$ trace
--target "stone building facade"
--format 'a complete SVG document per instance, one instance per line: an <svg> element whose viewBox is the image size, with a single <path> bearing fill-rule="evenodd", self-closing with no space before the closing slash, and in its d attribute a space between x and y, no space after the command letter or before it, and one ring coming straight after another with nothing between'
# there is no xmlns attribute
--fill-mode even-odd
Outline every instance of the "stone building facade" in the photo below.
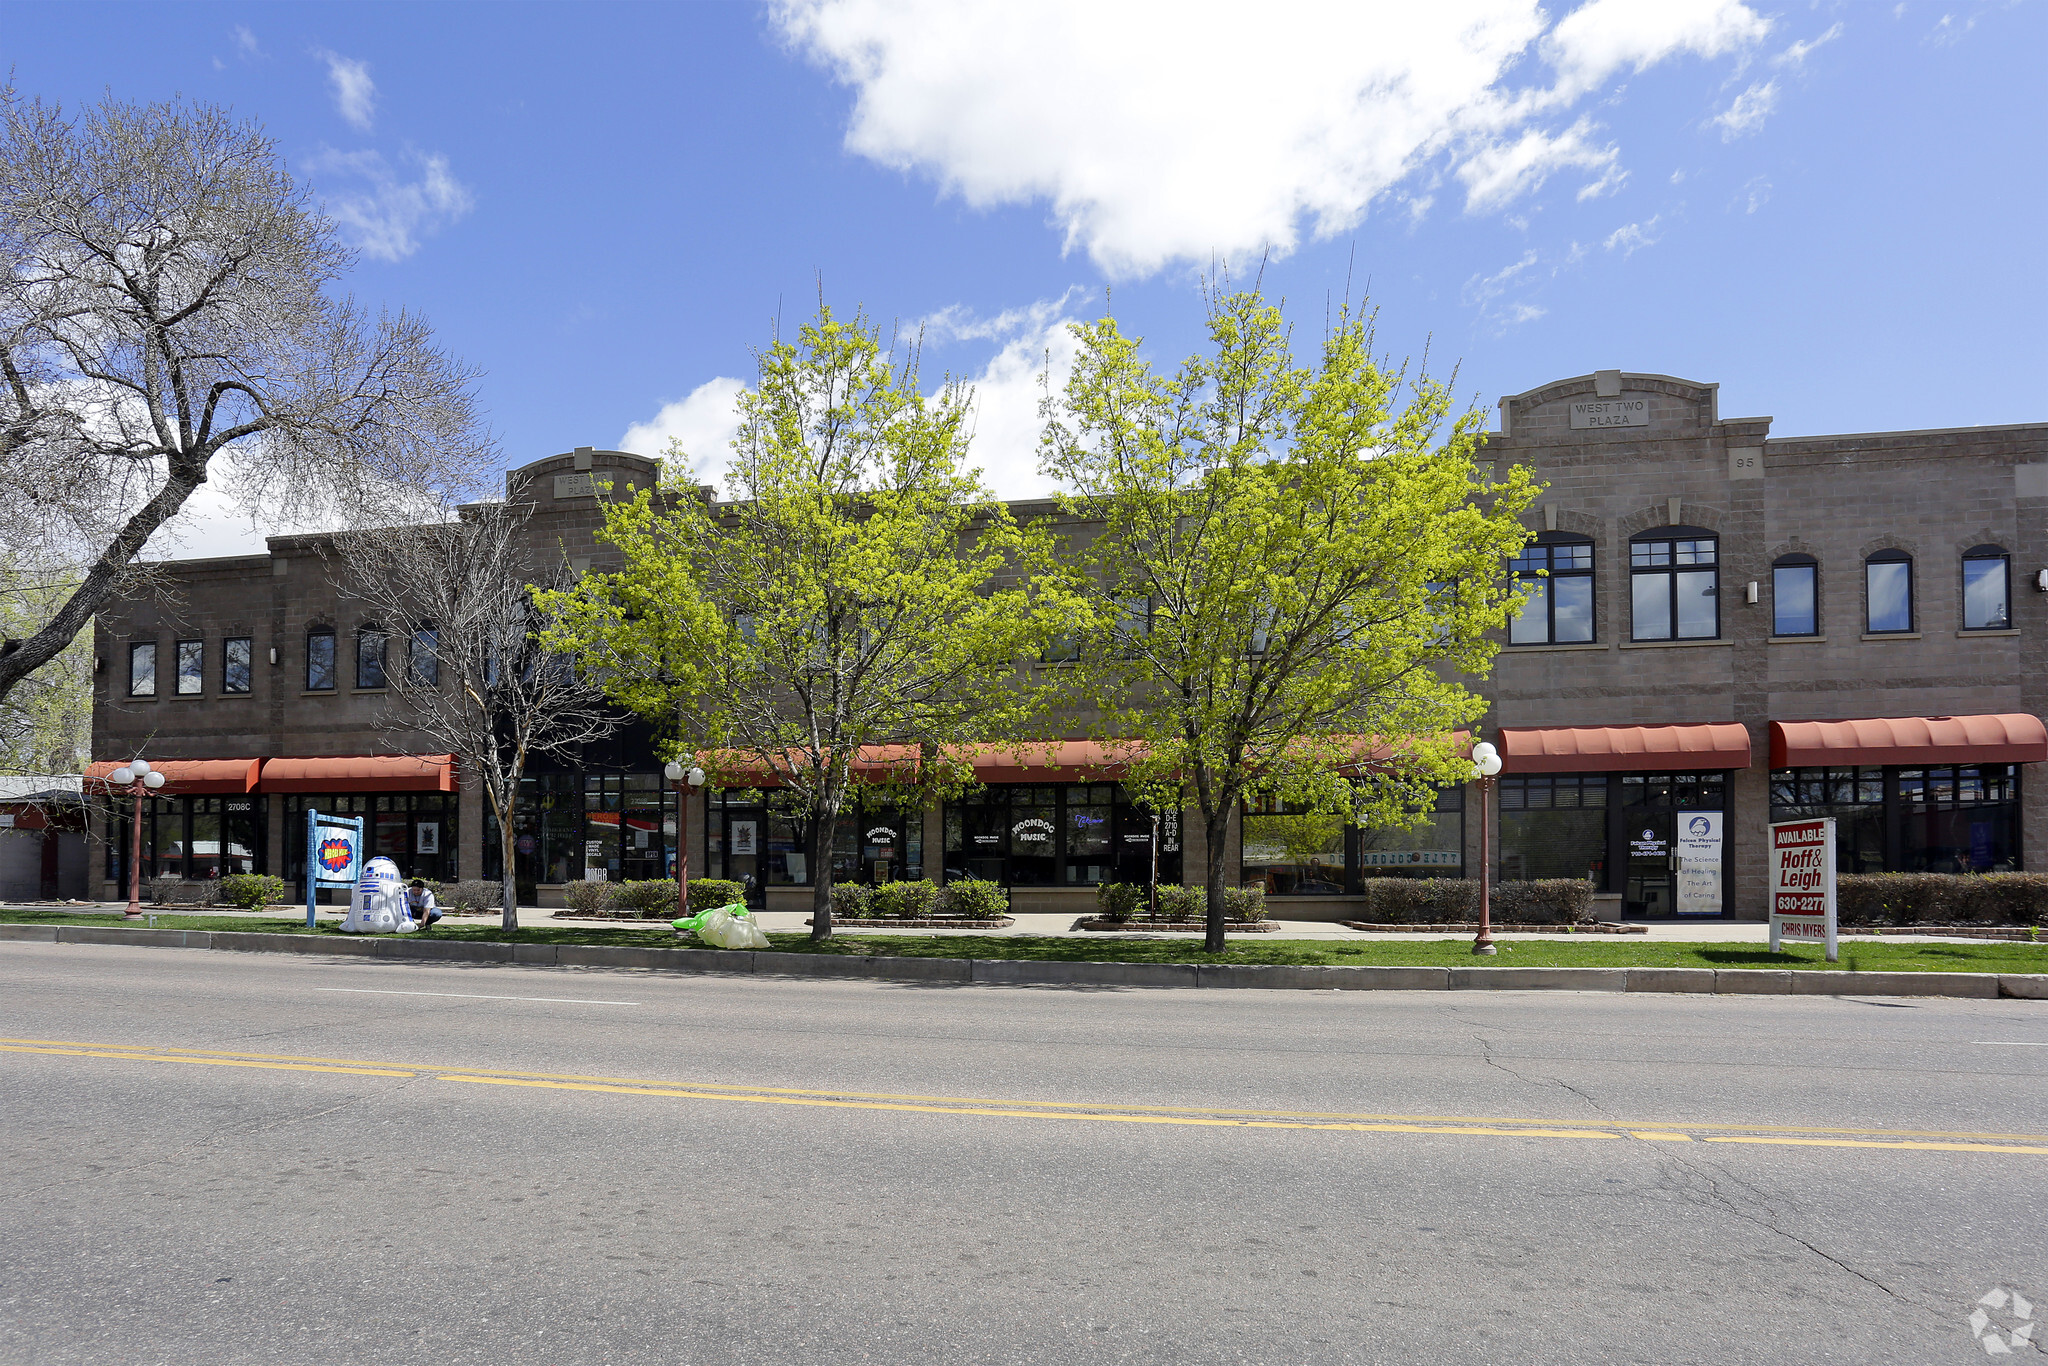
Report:
<svg viewBox="0 0 2048 1366"><path fill-rule="evenodd" d="M2017 869L2048 854L2048 615L2048 424L1774 439L1769 418L1722 418L1715 386L1609 370L1506 397L1482 460L1527 465L1546 487L1528 521L1538 539L1512 567L1539 590L1480 689L1493 703L1484 725L1506 754L1489 854L1498 875L1589 877L1607 915L1764 914L1764 825L1789 813L1837 816L1844 869ZM388 728L388 698L357 662L384 630L337 593L317 537L276 537L265 555L170 565L171 590L104 614L96 626L95 756L107 766L138 754L172 765L173 782L151 812L149 871L199 876L247 868L301 877L298 825L307 806L364 814L377 848L424 876L496 876L482 802L451 761L420 757ZM1038 768L991 767L977 799L926 812L860 807L842 825L834 878L990 875L1010 883L1020 909L1081 909L1102 879L1143 879L1153 837L1150 818L1127 801L1077 736ZM767 905L808 904L802 847L765 792L722 792L679 811L644 732L628 731L580 764L534 773L518 871L545 905L572 879L666 876L685 841L694 873L750 880ZM1239 876L1266 886L1281 916L1348 918L1362 877L1477 873L1477 786L1445 793L1423 828L1380 833L1280 811L1243 813L1225 853ZM509 473L508 497L535 502L534 553L606 568L596 485L649 485L655 462L587 447ZM1199 867L1198 821L1164 825L1165 877ZM103 895L115 896L121 855L110 848L97 866Z"/></svg>

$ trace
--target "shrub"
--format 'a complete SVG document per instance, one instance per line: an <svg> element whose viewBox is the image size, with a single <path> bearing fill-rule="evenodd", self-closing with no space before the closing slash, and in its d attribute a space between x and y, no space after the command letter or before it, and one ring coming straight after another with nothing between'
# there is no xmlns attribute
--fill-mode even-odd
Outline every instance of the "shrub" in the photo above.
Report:
<svg viewBox="0 0 2048 1366"><path fill-rule="evenodd" d="M2032 873L1982 874L1888 873L1837 876L1837 910L1840 925L2034 925L2048 916L2048 874Z"/></svg>
<svg viewBox="0 0 2048 1366"><path fill-rule="evenodd" d="M946 884L941 899L942 914L978 919L995 919L1004 916L1009 910L1008 892L998 883L977 879L963 879Z"/></svg>
<svg viewBox="0 0 2048 1366"><path fill-rule="evenodd" d="M1101 920L1114 923L1124 923L1132 920L1137 910L1145 901L1145 888L1129 883L1102 883L1097 888L1098 913Z"/></svg>
<svg viewBox="0 0 2048 1366"><path fill-rule="evenodd" d="M1371 878L1360 882L1367 903L1359 918L1373 923L1434 923L1477 922L1479 885L1476 879L1443 879ZM1587 924L1592 918L1592 885L1578 878L1495 883L1491 893L1490 918L1506 924Z"/></svg>
<svg viewBox="0 0 2048 1366"><path fill-rule="evenodd" d="M1264 918L1264 901L1265 889L1261 886L1240 886L1224 888L1225 916L1232 923L1253 924L1261 922Z"/></svg>
<svg viewBox="0 0 2048 1366"><path fill-rule="evenodd" d="M872 900L872 912L878 916L911 919L927 919L934 913L938 897L938 888L928 880L891 882L875 888Z"/></svg>
<svg viewBox="0 0 2048 1366"><path fill-rule="evenodd" d="M739 881L707 878L694 878L689 881L688 910L692 916L707 910L735 904L746 904L746 886Z"/></svg>
<svg viewBox="0 0 2048 1366"><path fill-rule="evenodd" d="M223 901L246 910L255 910L267 905L283 901L289 892L283 879L274 876L254 874L231 874L220 880L219 895Z"/></svg>
<svg viewBox="0 0 2048 1366"><path fill-rule="evenodd" d="M609 882L584 880L568 882L564 890L564 898L568 908L580 914L588 915L611 911L616 900L617 887Z"/></svg>
<svg viewBox="0 0 2048 1366"><path fill-rule="evenodd" d="M494 880L470 879L449 884L444 891L436 891L436 900L444 910L461 913L473 913L502 908L502 885Z"/></svg>
<svg viewBox="0 0 2048 1366"><path fill-rule="evenodd" d="M678 886L674 879L653 879L618 883L613 905L617 910L629 912L643 918L674 918L678 913Z"/></svg>
<svg viewBox="0 0 2048 1366"><path fill-rule="evenodd" d="M1206 912L1205 888L1197 886L1173 885L1162 884L1158 888L1158 911L1160 919L1170 921L1200 920L1205 918Z"/></svg>
<svg viewBox="0 0 2048 1366"><path fill-rule="evenodd" d="M832 914L835 918L842 919L868 918L872 914L874 895L874 890L865 884L849 883L834 883L831 889Z"/></svg>

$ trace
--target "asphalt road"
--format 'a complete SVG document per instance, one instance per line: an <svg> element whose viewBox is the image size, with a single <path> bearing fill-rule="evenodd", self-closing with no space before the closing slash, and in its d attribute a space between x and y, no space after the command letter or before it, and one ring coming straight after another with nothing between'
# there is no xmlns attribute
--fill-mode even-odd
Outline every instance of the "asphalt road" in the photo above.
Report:
<svg viewBox="0 0 2048 1366"><path fill-rule="evenodd" d="M0 1222L0 1359L9 1362L571 1363L1118 1362L1963 1362L1987 1357L1969 1316L1994 1289L1985 1334L2048 1317L2048 1003L1544 993L1324 993L947 987L367 962L115 947L0 943L0 1136L8 1156Z"/></svg>

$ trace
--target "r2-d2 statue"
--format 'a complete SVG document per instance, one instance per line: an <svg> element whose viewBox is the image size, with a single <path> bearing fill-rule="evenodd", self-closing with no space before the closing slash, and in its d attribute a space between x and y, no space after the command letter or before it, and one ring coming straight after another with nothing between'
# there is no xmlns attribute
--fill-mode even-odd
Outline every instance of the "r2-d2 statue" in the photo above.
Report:
<svg viewBox="0 0 2048 1366"><path fill-rule="evenodd" d="M414 931L418 926L411 916L402 876L392 861L382 856L368 860L355 887L349 912L341 928L347 933L388 933Z"/></svg>

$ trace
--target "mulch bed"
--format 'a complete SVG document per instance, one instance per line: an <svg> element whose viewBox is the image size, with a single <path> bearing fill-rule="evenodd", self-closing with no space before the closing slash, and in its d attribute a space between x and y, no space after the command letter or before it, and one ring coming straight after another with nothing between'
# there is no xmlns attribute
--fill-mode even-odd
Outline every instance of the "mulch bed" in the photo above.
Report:
<svg viewBox="0 0 2048 1366"><path fill-rule="evenodd" d="M978 918L962 917L912 919L904 918L851 918L834 916L832 922L833 927L868 928L944 928L961 929L1010 927L1016 923L1013 917ZM814 922L808 917L803 923L809 925Z"/></svg>
<svg viewBox="0 0 2048 1366"><path fill-rule="evenodd" d="M1181 932L1204 933L1207 928L1206 921L1156 921L1136 919L1120 922L1084 917L1075 921L1071 928L1084 931L1111 932ZM1270 933L1281 929L1280 923L1270 921L1250 922L1228 921L1225 927L1228 933Z"/></svg>
<svg viewBox="0 0 2048 1366"><path fill-rule="evenodd" d="M1646 934L1648 925L1608 922L1575 925L1503 924L1495 922L1490 927L1492 932L1498 934L1553 934L1567 932L1578 934ZM1375 923L1346 920L1337 923L1356 930L1373 933L1477 933L1477 922L1439 923Z"/></svg>

